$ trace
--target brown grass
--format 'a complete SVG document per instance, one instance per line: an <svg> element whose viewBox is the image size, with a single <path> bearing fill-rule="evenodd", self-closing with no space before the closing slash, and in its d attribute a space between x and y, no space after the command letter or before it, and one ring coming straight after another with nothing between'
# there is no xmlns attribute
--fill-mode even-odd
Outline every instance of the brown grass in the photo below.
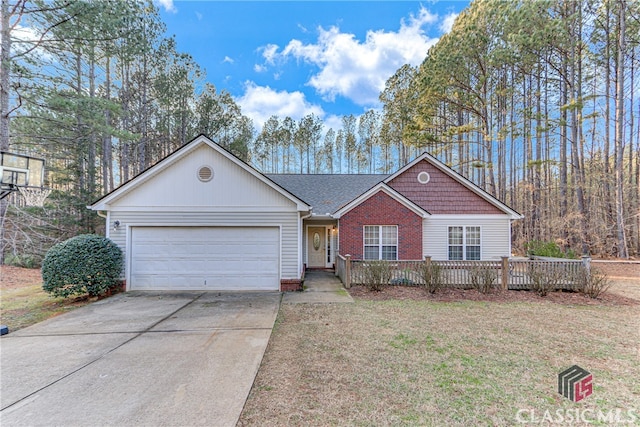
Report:
<svg viewBox="0 0 640 427"><path fill-rule="evenodd" d="M545 301L522 302L397 300L376 301L357 299L355 304L333 305L283 305L255 383L238 425L515 425L517 410L553 411L570 408L601 410L633 409L640 414L640 304L563 304ZM575 363L594 374L594 394L577 404L557 394L557 374Z"/></svg>
<svg viewBox="0 0 640 427"><path fill-rule="evenodd" d="M95 298L53 298L43 291L41 278L39 269L29 269L6 266L0 266L0 323L9 327L10 332L23 328L87 304L97 299Z"/></svg>

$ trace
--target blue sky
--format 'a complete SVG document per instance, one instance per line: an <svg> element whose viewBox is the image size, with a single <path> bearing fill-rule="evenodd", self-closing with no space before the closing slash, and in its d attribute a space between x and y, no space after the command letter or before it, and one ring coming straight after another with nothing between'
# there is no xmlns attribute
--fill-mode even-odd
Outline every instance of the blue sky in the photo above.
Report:
<svg viewBox="0 0 640 427"><path fill-rule="evenodd" d="M244 114L252 118L257 129L272 115L297 119L311 112L320 116L328 127L339 128L341 115L352 114L359 115L368 109L380 107L377 98L387 79L405 63L416 65L422 63L427 51L451 26L458 13L468 5L468 1L443 1L427 2L405 1L360 1L346 2L324 1L200 1L156 0L167 29L167 36L175 35L179 51L191 54L199 65L206 70L206 81L229 92L241 107Z"/></svg>

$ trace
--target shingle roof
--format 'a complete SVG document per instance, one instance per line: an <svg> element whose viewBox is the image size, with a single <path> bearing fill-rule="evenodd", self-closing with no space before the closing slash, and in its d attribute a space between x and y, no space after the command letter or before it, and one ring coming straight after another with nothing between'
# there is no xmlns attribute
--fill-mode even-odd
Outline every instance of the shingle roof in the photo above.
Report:
<svg viewBox="0 0 640 427"><path fill-rule="evenodd" d="M266 174L266 176L280 186L308 204L311 205L315 214L322 215L333 213L346 204L387 178L388 174Z"/></svg>

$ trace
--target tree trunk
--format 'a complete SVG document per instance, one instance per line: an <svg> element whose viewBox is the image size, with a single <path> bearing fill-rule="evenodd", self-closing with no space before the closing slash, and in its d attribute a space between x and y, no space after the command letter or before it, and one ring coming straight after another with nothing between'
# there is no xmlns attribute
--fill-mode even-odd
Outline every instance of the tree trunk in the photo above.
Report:
<svg viewBox="0 0 640 427"><path fill-rule="evenodd" d="M9 5L7 0L1 0L1 12L0 24L1 22L0 35L1 39L0 44L0 120L0 151L7 151L9 148L9 94L11 63L11 49Z"/></svg>
<svg viewBox="0 0 640 427"><path fill-rule="evenodd" d="M0 32L0 100L0 151L8 151L10 146L9 139L9 93L10 71L10 51L11 47L9 17L9 9L8 0L1 0L0 21L1 25ZM5 224L5 218L8 205L8 200L5 198L0 201L0 265L4 265L4 246Z"/></svg>
<svg viewBox="0 0 640 427"><path fill-rule="evenodd" d="M604 200L606 208L606 224L607 232L606 241L614 238L609 232L610 227L614 221L614 217L610 184L610 160L611 134L610 130L611 118L610 98L611 94L611 66L610 62L611 58L610 11L610 1L605 2L606 9L605 30L605 97L604 139L603 158L603 182Z"/></svg>
<svg viewBox="0 0 640 427"><path fill-rule="evenodd" d="M584 185L585 179L582 165L584 161L583 157L582 140L582 23L581 4L573 5L578 7L578 18L575 41L572 45L571 64L571 74L570 78L572 89L571 91L573 99L571 118L571 137L572 175L574 178L578 211L580 215L579 219L580 223L580 239L583 256L589 254L588 223L588 214L586 207L584 192Z"/></svg>
<svg viewBox="0 0 640 427"><path fill-rule="evenodd" d="M102 148L102 192L105 193L110 192L113 188L113 162L112 153L111 128L111 119L110 108L106 107L104 112L105 120L105 130L103 135ZM105 86L105 97L108 103L111 101L111 81L110 68L111 60L110 56L106 56L105 77L106 77Z"/></svg>
<svg viewBox="0 0 640 427"><path fill-rule="evenodd" d="M568 213L568 190L567 161L567 111L564 107L567 103L568 98L567 93L568 89L565 77L566 77L568 68L566 55L563 59L562 70L563 75L560 78L560 115L561 119L560 128L560 181L559 185L560 195L560 209L559 214L561 221L565 219ZM565 245L567 242L568 234L567 225L562 225L562 234L565 240Z"/></svg>
<svg viewBox="0 0 640 427"><path fill-rule="evenodd" d="M616 142L615 172L616 214L617 244L619 258L628 258L628 253L624 217L624 199L623 195L624 189L623 163L624 155L624 66L625 40L625 0L618 0L618 23L617 40L618 48L616 64L617 70L616 93Z"/></svg>

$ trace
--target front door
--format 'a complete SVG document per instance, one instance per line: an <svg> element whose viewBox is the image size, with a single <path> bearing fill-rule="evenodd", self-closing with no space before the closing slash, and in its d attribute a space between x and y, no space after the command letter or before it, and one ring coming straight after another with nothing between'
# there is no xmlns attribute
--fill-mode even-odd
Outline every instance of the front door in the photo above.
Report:
<svg viewBox="0 0 640 427"><path fill-rule="evenodd" d="M326 227L308 227L307 246L308 268L326 268Z"/></svg>

